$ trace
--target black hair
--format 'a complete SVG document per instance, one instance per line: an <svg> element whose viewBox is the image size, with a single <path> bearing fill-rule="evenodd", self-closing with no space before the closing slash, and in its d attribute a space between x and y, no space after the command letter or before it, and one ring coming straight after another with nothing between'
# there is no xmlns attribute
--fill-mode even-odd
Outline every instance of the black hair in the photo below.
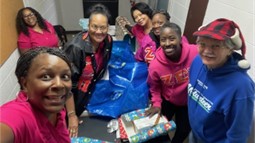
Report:
<svg viewBox="0 0 255 143"><path fill-rule="evenodd" d="M133 12L136 10L140 11L142 14L146 14L150 19L152 18L152 14L153 10L148 6L150 5L147 5L147 4L143 2L138 2L140 3L136 3L133 7L132 6L130 10L131 14L132 17L135 22L135 20L133 16Z"/></svg>
<svg viewBox="0 0 255 143"><path fill-rule="evenodd" d="M18 12L16 18L16 28L19 35L22 31L26 36L29 36L28 28L27 25L24 20L23 15L23 11L26 10L30 10L33 14L34 12L34 14L37 19L38 24L41 29L43 29L47 31L49 31L44 19L39 12L34 9L30 7L23 7L25 8L21 8Z"/></svg>
<svg viewBox="0 0 255 143"><path fill-rule="evenodd" d="M108 23L109 24L111 22L112 18L108 8L104 5L100 3L99 3L97 4L96 4L89 8L88 12L90 16L89 15L89 20L90 20L92 15L95 14L101 14L107 17Z"/></svg>
<svg viewBox="0 0 255 143"><path fill-rule="evenodd" d="M20 85L21 89L22 89L21 81L19 80L23 77L26 77L33 61L38 55L46 53L52 55L54 55L62 59L66 62L70 69L71 71L71 64L68 58L62 50L57 48L41 47L39 48L31 49L26 52L20 56L17 62L15 73L16 76Z"/></svg>
<svg viewBox="0 0 255 143"><path fill-rule="evenodd" d="M181 29L177 24L170 22L166 21L168 22L164 23L164 24L161 28L161 32L160 33L162 33L162 31L166 28L170 28L174 30L177 34L177 35L181 40L182 33Z"/></svg>
<svg viewBox="0 0 255 143"><path fill-rule="evenodd" d="M155 16L153 15L160 14L164 15L167 21L169 21L171 17L169 13L165 10L163 9L159 9L161 10L154 10L152 14L152 18L153 17Z"/></svg>

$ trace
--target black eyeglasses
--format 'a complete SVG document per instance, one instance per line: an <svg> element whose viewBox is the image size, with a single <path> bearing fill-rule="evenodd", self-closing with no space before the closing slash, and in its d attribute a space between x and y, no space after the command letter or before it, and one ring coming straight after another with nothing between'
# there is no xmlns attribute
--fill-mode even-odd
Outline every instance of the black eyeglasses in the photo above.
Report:
<svg viewBox="0 0 255 143"><path fill-rule="evenodd" d="M31 13L22 17L25 19L27 19L32 17L36 14L33 13Z"/></svg>

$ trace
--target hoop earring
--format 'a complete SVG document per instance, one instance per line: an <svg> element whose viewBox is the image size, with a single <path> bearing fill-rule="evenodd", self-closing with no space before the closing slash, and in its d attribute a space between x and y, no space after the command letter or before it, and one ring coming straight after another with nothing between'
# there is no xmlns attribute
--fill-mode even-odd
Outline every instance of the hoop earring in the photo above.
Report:
<svg viewBox="0 0 255 143"><path fill-rule="evenodd" d="M29 99L28 95L25 101L26 103Z"/></svg>

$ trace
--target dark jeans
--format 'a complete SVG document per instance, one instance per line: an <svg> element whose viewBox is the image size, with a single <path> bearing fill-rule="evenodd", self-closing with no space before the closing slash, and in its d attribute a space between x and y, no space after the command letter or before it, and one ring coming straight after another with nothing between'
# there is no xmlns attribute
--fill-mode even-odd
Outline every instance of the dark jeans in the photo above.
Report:
<svg viewBox="0 0 255 143"><path fill-rule="evenodd" d="M175 105L164 99L163 98L161 113L166 116L168 120L172 120L172 119L175 114L175 118L176 128L175 134L171 142L172 143L181 143L186 139L189 134L191 130L191 128L189 123L188 114L188 110L187 105L185 106L179 106Z"/></svg>

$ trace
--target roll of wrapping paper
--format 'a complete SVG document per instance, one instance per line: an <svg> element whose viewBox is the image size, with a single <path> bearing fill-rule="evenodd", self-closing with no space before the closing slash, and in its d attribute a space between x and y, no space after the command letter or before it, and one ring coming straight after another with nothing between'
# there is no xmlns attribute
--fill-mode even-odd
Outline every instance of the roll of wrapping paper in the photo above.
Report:
<svg viewBox="0 0 255 143"><path fill-rule="evenodd" d="M147 130L145 130L130 137L129 140L132 143L138 143L148 141L149 139L153 139L154 138L168 133L168 132L176 129L176 125L174 121L173 122L172 120L167 123L161 123Z"/></svg>
<svg viewBox="0 0 255 143"><path fill-rule="evenodd" d="M96 139L89 138L85 137L78 137L76 138L71 138L71 143L112 143L110 142L104 141Z"/></svg>

